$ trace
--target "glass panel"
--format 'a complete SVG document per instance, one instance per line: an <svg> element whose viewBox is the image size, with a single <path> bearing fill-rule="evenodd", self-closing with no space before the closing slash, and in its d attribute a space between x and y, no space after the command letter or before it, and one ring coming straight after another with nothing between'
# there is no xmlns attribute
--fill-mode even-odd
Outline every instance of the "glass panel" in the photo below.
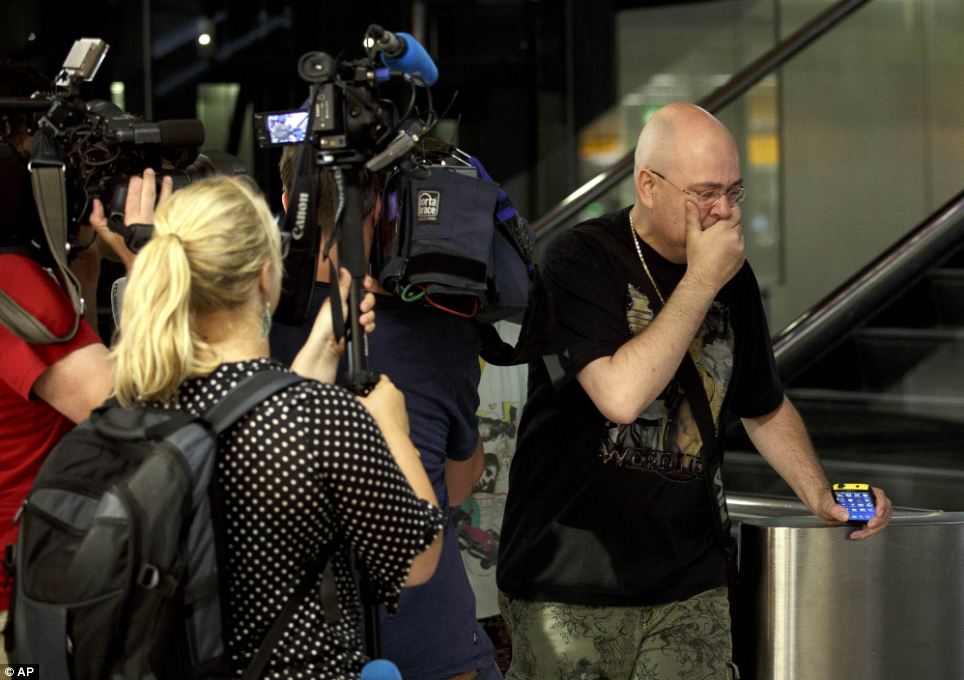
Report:
<svg viewBox="0 0 964 680"><path fill-rule="evenodd" d="M240 91L240 83L202 83L197 86L197 118L203 122L205 127L205 149L227 149L229 145L230 128ZM239 145L236 155L250 171L254 167L254 138L252 126L253 114L253 104L248 102L244 113Z"/></svg>
<svg viewBox="0 0 964 680"><path fill-rule="evenodd" d="M779 328L810 307L931 212L925 200L930 190L926 146L924 104L928 94L923 61L922 2L915 0L878 0L867 5L788 64L781 73L781 127L785 154L783 191L785 267L782 283L773 289L771 313L774 328ZM798 0L784 3L784 17L811 16L828 3Z"/></svg>

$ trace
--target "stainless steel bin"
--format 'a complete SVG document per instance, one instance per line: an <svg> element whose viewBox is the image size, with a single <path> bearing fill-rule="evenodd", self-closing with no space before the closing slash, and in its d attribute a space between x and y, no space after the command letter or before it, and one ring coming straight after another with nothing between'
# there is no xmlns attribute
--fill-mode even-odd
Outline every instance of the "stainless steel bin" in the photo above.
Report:
<svg viewBox="0 0 964 680"><path fill-rule="evenodd" d="M898 513L884 532L864 541L849 541L850 527L827 525L812 517L785 517L744 520L741 526L741 581L736 636L743 680L947 680L964 678L964 512L946 513Z"/></svg>

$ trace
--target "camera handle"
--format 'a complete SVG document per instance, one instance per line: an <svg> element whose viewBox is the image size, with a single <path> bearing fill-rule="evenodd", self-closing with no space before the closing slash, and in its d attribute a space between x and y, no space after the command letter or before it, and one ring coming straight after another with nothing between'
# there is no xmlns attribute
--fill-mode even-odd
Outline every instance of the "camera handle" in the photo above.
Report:
<svg viewBox="0 0 964 680"><path fill-rule="evenodd" d="M365 252L361 193L359 184L360 166L356 165L342 174L341 189L343 193L343 207L336 228L339 235L339 262L352 274L349 295L348 378L347 389L358 395L366 395L373 389L379 378L378 374L368 369L368 352L367 337L361 328L359 320L361 300L364 294L363 285L368 259ZM379 608L373 584L363 570L359 583L362 597L366 652L372 658L381 657L381 638ZM330 297L337 303L339 294L336 288ZM337 287L338 278L337 273L333 271L332 282ZM339 306L333 303L332 310Z"/></svg>
<svg viewBox="0 0 964 680"><path fill-rule="evenodd" d="M344 174L344 209L341 215L339 253L340 263L352 274L349 295L348 376L348 388L356 394L363 395L368 394L378 381L378 374L368 370L368 351L367 338L360 325L360 304L364 295L363 283L367 270L367 259L364 246L362 204L359 182L360 168L353 168Z"/></svg>

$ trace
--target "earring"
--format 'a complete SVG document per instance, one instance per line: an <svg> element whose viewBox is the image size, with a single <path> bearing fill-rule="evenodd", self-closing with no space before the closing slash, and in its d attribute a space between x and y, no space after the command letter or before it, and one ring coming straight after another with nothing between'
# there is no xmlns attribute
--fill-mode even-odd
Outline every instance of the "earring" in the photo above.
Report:
<svg viewBox="0 0 964 680"><path fill-rule="evenodd" d="M272 323L272 318L270 304L266 302L264 310L260 321L262 337L266 337L269 335Z"/></svg>

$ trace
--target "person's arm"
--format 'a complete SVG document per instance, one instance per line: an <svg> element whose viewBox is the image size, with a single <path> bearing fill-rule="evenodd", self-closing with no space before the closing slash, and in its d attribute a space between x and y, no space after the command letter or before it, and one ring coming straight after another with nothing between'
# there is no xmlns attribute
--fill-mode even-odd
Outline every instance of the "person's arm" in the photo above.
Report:
<svg viewBox="0 0 964 680"><path fill-rule="evenodd" d="M705 230L700 227L698 207L688 201L686 205L687 253L687 268L685 274L661 310L647 327L620 347L613 355L601 357L590 362L577 373L577 380L603 416L616 424L630 424L658 397L675 373L718 291L743 266L744 254L740 209L734 207L731 219L718 222Z"/></svg>
<svg viewBox="0 0 964 680"><path fill-rule="evenodd" d="M335 382L339 360L345 349L346 344L344 338L339 341L335 341L330 306L333 298L329 297L324 303L318 313L308 338L292 362L291 369L300 375L327 383ZM374 296L369 291L363 297L360 303L361 314L359 321L364 332L369 333L375 329ZM338 286L346 327L349 322L348 309L349 288L351 284L351 274L343 267L339 272ZM370 289L372 282L371 277L365 277L365 289Z"/></svg>
<svg viewBox="0 0 964 680"><path fill-rule="evenodd" d="M847 510L836 503L832 496L830 484L807 434L804 424L799 414L788 398L784 397L782 403L771 413L758 417L741 419L752 442L761 455L787 483L798 497L816 516L828 521L846 522L848 518ZM874 488L877 504L877 516L868 522L866 527L852 533L851 539L862 539L881 531L887 526L892 515L892 503L881 489Z"/></svg>
<svg viewBox="0 0 964 680"><path fill-rule="evenodd" d="M419 454L408 435L409 427L403 394L383 374L379 382L369 395L360 399L375 420L397 465L416 496L438 507L438 501L431 484L419 459ZM430 546L414 557L404 585L409 586L419 585L429 580L435 571L442 549L443 532L439 532Z"/></svg>
<svg viewBox="0 0 964 680"><path fill-rule="evenodd" d="M75 257L71 259L68 266L77 279L80 286L80 294L84 301L84 318L93 329L98 329L98 321L97 288L101 271L100 254L96 240L97 236L89 226L82 224L78 230L78 239L82 242L90 242L90 246L86 248ZM95 205L95 212L99 204L99 200Z"/></svg>
<svg viewBox="0 0 964 680"><path fill-rule="evenodd" d="M484 467L484 452L481 438L479 438L474 451L470 458L463 460L454 460L448 457L445 462L445 480L448 493L450 506L456 506L467 500L471 495L475 485L481 477Z"/></svg>
<svg viewBox="0 0 964 680"><path fill-rule="evenodd" d="M36 396L76 423L86 419L94 408L100 406L109 395L112 389L112 375L108 349L103 344L94 343L74 351L47 368L33 384L32 391Z"/></svg>

